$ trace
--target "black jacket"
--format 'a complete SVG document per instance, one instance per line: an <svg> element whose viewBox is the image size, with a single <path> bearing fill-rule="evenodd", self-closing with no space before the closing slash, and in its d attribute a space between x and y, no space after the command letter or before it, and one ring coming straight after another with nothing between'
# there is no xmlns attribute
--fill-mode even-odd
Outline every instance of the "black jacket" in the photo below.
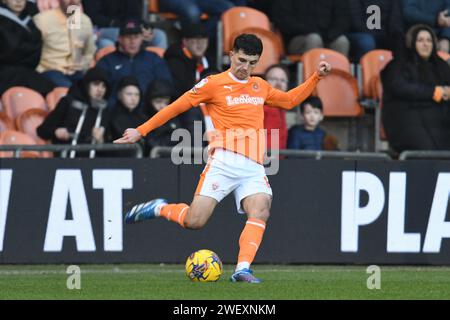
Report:
<svg viewBox="0 0 450 320"><path fill-rule="evenodd" d="M450 103L442 100L439 104L433 100L435 86L450 85L450 66L434 54L429 61L423 61L417 56L403 56L397 57L388 64L381 74L383 86L383 101L382 118L385 131L389 142L393 149L399 152L406 150L427 150L450 149Z"/></svg>
<svg viewBox="0 0 450 320"><path fill-rule="evenodd" d="M119 27L124 20L131 18L140 19L142 15L142 0L83 0L83 6L86 13L97 27L101 28L114 27Z"/></svg>
<svg viewBox="0 0 450 320"><path fill-rule="evenodd" d="M312 33L317 33L321 35L325 42L331 42L341 35L349 31L350 23L347 1L341 0L280 0L272 2L271 15L276 26L283 34L288 42L293 36L306 35Z"/></svg>
<svg viewBox="0 0 450 320"><path fill-rule="evenodd" d="M82 113L82 106L85 105L88 107L85 120L82 127L78 140L78 144L90 144L92 141L92 130L95 124L99 110L93 106L88 95L88 87L89 83L95 80L101 80L108 84L107 78L103 71L95 68L88 71L84 78L72 86L66 96L62 98L54 110L49 114L41 125L37 129L38 135L43 139L50 140L55 144L70 144L72 140L66 141L60 141L55 135L56 128L66 128L71 133L75 132L78 122ZM107 118L106 111L103 111L101 126L106 126L107 122Z"/></svg>
<svg viewBox="0 0 450 320"><path fill-rule="evenodd" d="M15 16L4 4L0 2L0 95L13 86L24 86L32 89L44 95L51 91L54 87L53 83L42 76L34 70L39 63L42 49L42 38L41 33L32 20L32 16L36 11L35 5L28 1L25 9L19 17Z"/></svg>
<svg viewBox="0 0 450 320"><path fill-rule="evenodd" d="M42 37L41 33L34 23L30 12L32 12L32 4L28 4L21 16L17 17L0 2L0 65L5 66L20 66L35 69L39 63L42 49Z"/></svg>

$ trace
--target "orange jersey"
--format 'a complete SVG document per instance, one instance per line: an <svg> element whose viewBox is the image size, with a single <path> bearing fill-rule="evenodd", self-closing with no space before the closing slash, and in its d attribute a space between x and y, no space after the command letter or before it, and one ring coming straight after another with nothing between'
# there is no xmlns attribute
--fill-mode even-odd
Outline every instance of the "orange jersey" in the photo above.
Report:
<svg viewBox="0 0 450 320"><path fill-rule="evenodd" d="M277 90L260 77L251 77L246 80L239 80L229 70L222 73L208 77L199 82L193 89L185 93L177 100L157 114L144 124L136 129L144 136L149 132L172 118L194 106L204 103L211 119L214 130L209 146L210 150L221 148L241 154L257 162L262 164L265 150L264 115L264 105L271 105L286 109L290 109L296 106L308 97L313 91L320 79L317 73L312 76L303 84L287 92Z"/></svg>

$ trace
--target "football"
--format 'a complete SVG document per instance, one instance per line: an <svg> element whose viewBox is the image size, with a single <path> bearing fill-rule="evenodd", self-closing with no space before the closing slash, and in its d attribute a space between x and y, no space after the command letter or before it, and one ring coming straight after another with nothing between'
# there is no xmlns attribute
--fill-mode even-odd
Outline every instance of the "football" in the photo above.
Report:
<svg viewBox="0 0 450 320"><path fill-rule="evenodd" d="M217 254L210 250L204 249L192 253L187 259L185 267L187 276L191 281L198 282L213 282L218 281L223 271L222 263L220 259Z"/></svg>

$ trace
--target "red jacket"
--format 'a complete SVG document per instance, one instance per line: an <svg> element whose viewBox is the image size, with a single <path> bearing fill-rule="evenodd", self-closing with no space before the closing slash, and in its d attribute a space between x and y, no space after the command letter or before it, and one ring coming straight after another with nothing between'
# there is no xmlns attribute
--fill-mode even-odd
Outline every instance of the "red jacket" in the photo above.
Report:
<svg viewBox="0 0 450 320"><path fill-rule="evenodd" d="M271 149L271 129L279 129L279 149L287 149L287 134L286 115L286 111L279 108L274 107L264 106L264 127L267 131L267 150Z"/></svg>

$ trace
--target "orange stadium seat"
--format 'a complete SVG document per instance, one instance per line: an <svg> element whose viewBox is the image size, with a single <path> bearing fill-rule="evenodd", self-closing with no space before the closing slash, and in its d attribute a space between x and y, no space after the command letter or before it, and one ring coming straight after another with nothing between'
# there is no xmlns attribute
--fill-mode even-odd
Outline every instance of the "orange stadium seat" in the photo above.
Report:
<svg viewBox="0 0 450 320"><path fill-rule="evenodd" d="M0 112L0 132L7 130L14 130L16 129L14 123L10 118L5 112Z"/></svg>
<svg viewBox="0 0 450 320"><path fill-rule="evenodd" d="M446 52L442 51L437 51L438 56L444 60L444 61L448 62L450 59L450 54Z"/></svg>
<svg viewBox="0 0 450 320"><path fill-rule="evenodd" d="M227 54L232 48L234 38L233 37L238 32L251 27L256 27L267 30L271 31L271 25L269 19L266 14L262 12L252 8L246 7L233 7L222 14L221 20L222 30L222 45L223 49L222 52Z"/></svg>
<svg viewBox="0 0 450 320"><path fill-rule="evenodd" d="M258 75L263 75L268 67L274 64L280 63L281 58L283 54L282 44L276 34L271 31L259 28L251 27L253 28L247 28L241 31L236 32L232 38L232 42L240 34L243 32L246 32L254 34L260 38L263 43L264 50L262 54L258 63L253 71L253 74Z"/></svg>
<svg viewBox="0 0 450 320"><path fill-rule="evenodd" d="M50 143L38 137L36 129L43 122L48 114L49 113L45 111L40 109L29 109L19 115L16 119L16 126L19 131L26 134L31 137L32 137L36 144L40 145L44 145ZM48 158L53 156L51 152L42 152L41 157Z"/></svg>
<svg viewBox="0 0 450 320"><path fill-rule="evenodd" d="M380 148L380 141L387 141L387 139L382 122L381 114L383 105L383 89L381 80L379 76L373 76L371 84L372 89L375 94L374 98L378 101L378 105L376 106L375 119L375 130L374 134L375 140L375 151L378 151Z"/></svg>
<svg viewBox="0 0 450 320"><path fill-rule="evenodd" d="M16 118L16 126L19 131L24 133L33 138L37 144L45 144L45 141L38 136L36 132L37 127L42 123L48 114L49 113L41 109L28 109Z"/></svg>
<svg viewBox="0 0 450 320"><path fill-rule="evenodd" d="M324 48L316 48L308 51L303 54L301 60L303 64L303 76L305 80L312 75L316 71L318 63L325 60L332 65L332 69L337 70L341 70L351 74L351 64L346 56L336 51Z"/></svg>
<svg viewBox="0 0 450 320"><path fill-rule="evenodd" d="M36 145L35 141L31 137L24 133L17 131L11 130L7 130L0 133L0 145ZM28 158L35 158L39 157L39 153L34 151L22 151L20 156ZM14 157L14 152L10 151L6 151L4 152L0 152L0 158L10 158Z"/></svg>
<svg viewBox="0 0 450 320"><path fill-rule="evenodd" d="M61 98L67 95L69 88L63 87L58 87L54 89L54 90L47 94L46 99L47 106L50 111L54 110L56 107Z"/></svg>
<svg viewBox="0 0 450 320"><path fill-rule="evenodd" d="M5 111L10 118L14 121L17 116L26 110L32 108L38 108L43 110L47 110L46 104L44 98L37 92L31 89L24 87L13 87L8 90L3 94L2 99L2 103Z"/></svg>
<svg viewBox="0 0 450 320"><path fill-rule="evenodd" d="M362 75L362 82L363 96L367 98L376 98L376 92L372 90L373 88L372 83L374 77L378 77L380 73L389 62L393 59L393 55L391 51L387 50L372 50L364 55L360 60L361 71Z"/></svg>
<svg viewBox="0 0 450 320"><path fill-rule="evenodd" d="M332 69L329 75L319 82L316 89L317 96L322 100L324 117L358 117L364 115L364 110L360 105L358 101L358 87L356 79L349 73L338 69Z"/></svg>
<svg viewBox="0 0 450 320"><path fill-rule="evenodd" d="M164 57L165 49L158 47L153 46L150 46L146 47L146 49L147 51L156 53L159 57L163 58Z"/></svg>
<svg viewBox="0 0 450 320"><path fill-rule="evenodd" d="M224 55L228 55L231 50L233 45L233 41L237 34L248 28L256 27L270 31L271 29L271 25L268 16L262 12L252 8L238 6L230 9L223 13L219 22L217 38L217 66L220 71L224 62Z"/></svg>

